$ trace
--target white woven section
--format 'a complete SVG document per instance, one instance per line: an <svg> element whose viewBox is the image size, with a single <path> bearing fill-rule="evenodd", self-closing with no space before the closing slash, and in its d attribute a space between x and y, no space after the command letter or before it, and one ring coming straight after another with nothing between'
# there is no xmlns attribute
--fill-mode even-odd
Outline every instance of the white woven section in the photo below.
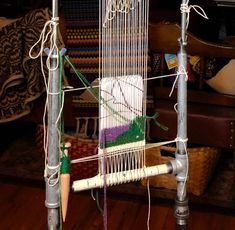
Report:
<svg viewBox="0 0 235 230"><path fill-rule="evenodd" d="M143 116L143 93L144 95L143 81L142 77L137 75L127 76L111 78L103 78L101 81L101 86L100 93L101 91L100 112L100 129L116 127L123 125L128 125L132 120L138 116Z"/></svg>

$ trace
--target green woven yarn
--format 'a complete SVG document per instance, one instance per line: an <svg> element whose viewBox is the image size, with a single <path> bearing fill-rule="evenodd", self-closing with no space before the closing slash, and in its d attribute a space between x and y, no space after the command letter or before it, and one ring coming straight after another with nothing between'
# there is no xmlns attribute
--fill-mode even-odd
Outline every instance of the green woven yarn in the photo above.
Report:
<svg viewBox="0 0 235 230"><path fill-rule="evenodd" d="M111 147L121 145L128 143L131 143L140 141L144 140L145 137L144 132L144 127L145 117L138 116L132 121L129 129L118 136L115 140L105 143L106 148L107 147Z"/></svg>
<svg viewBox="0 0 235 230"><path fill-rule="evenodd" d="M68 174L70 171L70 158L66 155L64 154L61 160L60 173L63 174Z"/></svg>
<svg viewBox="0 0 235 230"><path fill-rule="evenodd" d="M141 141L145 139L145 120L148 119L153 119L156 125L157 125L164 130L168 130L169 129L165 126L156 121L156 119L158 116L158 114L157 113L152 116L138 116L131 122L130 127L129 129L118 136L117 137L117 138L111 141L105 142L103 147L102 145L101 148L119 146L117 145L122 145L127 143L131 143Z"/></svg>

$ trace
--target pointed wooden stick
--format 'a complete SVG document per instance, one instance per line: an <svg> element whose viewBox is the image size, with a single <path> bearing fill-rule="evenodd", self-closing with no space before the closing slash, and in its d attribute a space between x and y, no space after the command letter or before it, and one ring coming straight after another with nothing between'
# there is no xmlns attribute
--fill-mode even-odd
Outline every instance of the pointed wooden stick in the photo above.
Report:
<svg viewBox="0 0 235 230"><path fill-rule="evenodd" d="M61 169L61 177L60 175L61 183L61 204L62 216L63 222L65 222L67 211L68 203L70 188L70 180L69 165L68 150L68 149L71 145L72 144L68 142L66 143L65 144L64 155L62 160Z"/></svg>

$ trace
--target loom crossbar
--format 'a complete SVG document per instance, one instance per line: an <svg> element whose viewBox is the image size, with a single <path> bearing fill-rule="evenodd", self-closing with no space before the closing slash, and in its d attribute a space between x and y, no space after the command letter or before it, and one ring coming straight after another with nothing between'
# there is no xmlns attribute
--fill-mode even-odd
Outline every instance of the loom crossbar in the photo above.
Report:
<svg viewBox="0 0 235 230"><path fill-rule="evenodd" d="M75 191L80 191L92 189L97 188L103 188L105 183L108 186L131 182L131 181L135 181L153 176L170 173L172 170L171 164L162 164L160 165L147 167L125 171L118 172L114 173L110 173L105 175L98 175L94 177L86 179L78 180L73 182L72 189Z"/></svg>

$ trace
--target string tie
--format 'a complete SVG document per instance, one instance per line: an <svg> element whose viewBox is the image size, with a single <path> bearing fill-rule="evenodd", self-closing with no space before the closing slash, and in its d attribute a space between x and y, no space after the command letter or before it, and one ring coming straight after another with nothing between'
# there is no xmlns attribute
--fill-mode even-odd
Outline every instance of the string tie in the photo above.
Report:
<svg viewBox="0 0 235 230"><path fill-rule="evenodd" d="M60 163L58 165L54 166L49 166L47 163L46 165L44 173L44 177L47 178L48 176L48 185L53 187L54 186L59 182L59 175ZM56 171L49 176L48 173L49 170L54 170ZM54 177L57 175L57 176L55 179Z"/></svg>
<svg viewBox="0 0 235 230"><path fill-rule="evenodd" d="M59 17L53 17L51 18L52 22L57 23L59 22Z"/></svg>
<svg viewBox="0 0 235 230"><path fill-rule="evenodd" d="M187 28L189 24L190 14L191 9L192 9L198 14L203 17L203 18L208 19L208 17L205 12L203 8L198 5L192 5L188 6L189 0L185 3L182 3L180 7L181 13L187 13L186 24L186 28Z"/></svg>
<svg viewBox="0 0 235 230"><path fill-rule="evenodd" d="M134 10L135 6L134 5L134 0L124 0L126 1L120 0L116 3L116 1L110 0L109 1L108 3L107 3L105 19L104 20L103 27L106 28L107 26L107 22L113 20L117 13L126 13L126 14L133 10ZM142 0L138 0L139 3Z"/></svg>
<svg viewBox="0 0 235 230"><path fill-rule="evenodd" d="M185 75L185 81L189 80L188 79L187 71L185 70L184 66L179 66L178 69L176 77L170 92L169 96L170 98L174 90L176 84L180 75Z"/></svg>
<svg viewBox="0 0 235 230"><path fill-rule="evenodd" d="M179 67L177 73L177 75L185 75L185 81L189 80L188 79L188 75L186 70L184 66L182 65L180 66Z"/></svg>
<svg viewBox="0 0 235 230"><path fill-rule="evenodd" d="M181 142L185 144L188 140L188 138L184 138L184 139L180 137L176 137L175 140L175 142Z"/></svg>

